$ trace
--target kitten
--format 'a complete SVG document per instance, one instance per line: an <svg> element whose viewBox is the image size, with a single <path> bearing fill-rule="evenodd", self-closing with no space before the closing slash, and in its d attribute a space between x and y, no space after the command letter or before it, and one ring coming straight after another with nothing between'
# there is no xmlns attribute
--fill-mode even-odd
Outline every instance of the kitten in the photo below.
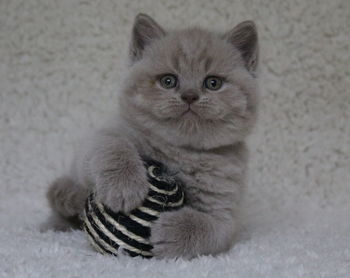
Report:
<svg viewBox="0 0 350 278"><path fill-rule="evenodd" d="M82 212L85 200L90 191L95 191L99 199L114 210L127 212L140 205L148 192L146 172L139 156L146 156L162 162L178 173L179 178L186 184L186 206L178 211L163 213L151 228L151 242L154 246L153 252L158 258L193 257L204 254L217 254L231 248L238 223L239 205L244 187L246 174L247 150L244 142L255 123L257 114L257 87L256 72L258 60L258 40L255 25L252 21L244 21L228 32L221 34L198 28L170 31L166 31L147 15L139 14L134 23L130 48L130 71L120 96L119 117L110 125L98 131L82 148L74 161L70 175L56 180L51 186L47 195L54 214L49 224L55 229L63 230L78 224L78 215Z"/></svg>

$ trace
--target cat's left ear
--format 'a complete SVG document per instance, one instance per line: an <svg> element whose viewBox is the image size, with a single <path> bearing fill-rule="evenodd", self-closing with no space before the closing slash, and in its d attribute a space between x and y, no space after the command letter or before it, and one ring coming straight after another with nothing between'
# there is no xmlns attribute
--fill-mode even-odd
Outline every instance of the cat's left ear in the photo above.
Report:
<svg viewBox="0 0 350 278"><path fill-rule="evenodd" d="M224 38L240 51L246 67L249 71L253 73L256 71L258 64L258 56L259 52L258 45L258 35L255 23L252 21L244 21L225 34Z"/></svg>
<svg viewBox="0 0 350 278"><path fill-rule="evenodd" d="M145 49L153 40L158 39L162 37L166 34L162 27L154 20L150 16L141 13L136 16L134 24L132 31L132 37L130 47L130 58L132 62L134 62L142 58L143 53Z"/></svg>

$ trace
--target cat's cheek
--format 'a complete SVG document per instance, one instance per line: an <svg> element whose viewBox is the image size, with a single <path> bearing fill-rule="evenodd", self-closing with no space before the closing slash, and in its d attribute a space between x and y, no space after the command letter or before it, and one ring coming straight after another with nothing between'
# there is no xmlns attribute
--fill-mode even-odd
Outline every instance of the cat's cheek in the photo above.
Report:
<svg viewBox="0 0 350 278"><path fill-rule="evenodd" d="M133 100L134 104L138 107L142 107L142 106L145 101L144 96L140 94L138 94L134 96Z"/></svg>

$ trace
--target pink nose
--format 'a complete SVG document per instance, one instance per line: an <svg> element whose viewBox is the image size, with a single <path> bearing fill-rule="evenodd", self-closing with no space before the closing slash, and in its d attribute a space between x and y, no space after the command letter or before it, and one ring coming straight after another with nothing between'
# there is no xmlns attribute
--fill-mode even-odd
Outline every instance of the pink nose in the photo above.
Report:
<svg viewBox="0 0 350 278"><path fill-rule="evenodd" d="M189 91L191 92L185 92L181 94L181 99L185 102L189 104L191 104L199 99L199 95L197 93L193 92Z"/></svg>

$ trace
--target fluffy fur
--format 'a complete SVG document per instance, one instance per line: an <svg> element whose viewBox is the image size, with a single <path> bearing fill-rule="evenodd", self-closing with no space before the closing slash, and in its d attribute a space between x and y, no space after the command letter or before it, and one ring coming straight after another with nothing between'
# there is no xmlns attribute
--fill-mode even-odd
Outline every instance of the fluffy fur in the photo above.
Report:
<svg viewBox="0 0 350 278"><path fill-rule="evenodd" d="M162 214L151 228L151 239L156 257L180 257L190 258L204 254L215 254L228 250L233 242L238 223L239 206L245 183L247 156L247 150L244 141L256 122L258 93L256 75L258 56L258 43L255 25L251 21L244 22L224 34L212 32L198 28L170 31L166 31L148 16L141 14L136 17L133 29L130 50L130 71L124 87L120 94L119 117L111 124L97 132L79 151L74 162L69 177L59 179L52 184L48 192L48 198L54 213L53 218L45 226L62 230L71 227L72 219L77 219L83 208L83 202L89 192L94 191L99 199L114 210L129 211L139 205L147 194L146 174L140 158L141 155L149 156L169 166L186 184L186 207L182 210ZM210 91L203 87L203 80L208 76L221 76L225 84L217 91ZM172 89L164 89L159 82L160 76L171 73L177 76L179 85ZM181 99L181 94L197 94L199 99L190 105Z"/></svg>

